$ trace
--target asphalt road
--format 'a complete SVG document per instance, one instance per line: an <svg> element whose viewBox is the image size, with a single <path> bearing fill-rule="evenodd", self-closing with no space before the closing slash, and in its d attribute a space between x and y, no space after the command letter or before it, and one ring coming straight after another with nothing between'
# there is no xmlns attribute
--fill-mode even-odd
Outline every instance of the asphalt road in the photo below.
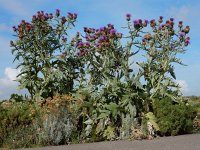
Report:
<svg viewBox="0 0 200 150"><path fill-rule="evenodd" d="M189 135L185 135L170 137L166 137L158 138L151 140L144 140L138 141L140 140L130 141L129 140L123 141L124 140L118 141L104 142L81 144L77 144L58 146L44 147L40 148L36 148L26 149L29 150L200 150L200 134L187 134Z"/></svg>

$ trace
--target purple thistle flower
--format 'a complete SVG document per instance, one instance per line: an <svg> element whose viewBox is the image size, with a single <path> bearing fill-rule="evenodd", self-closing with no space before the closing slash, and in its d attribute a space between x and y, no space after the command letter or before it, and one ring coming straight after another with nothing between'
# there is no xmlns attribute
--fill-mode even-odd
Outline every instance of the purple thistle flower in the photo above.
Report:
<svg viewBox="0 0 200 150"><path fill-rule="evenodd" d="M68 17L70 20L74 19L73 14L69 12L68 13Z"/></svg>
<svg viewBox="0 0 200 150"><path fill-rule="evenodd" d="M58 9L56 9L56 15L57 17L60 16L60 10Z"/></svg>
<svg viewBox="0 0 200 150"><path fill-rule="evenodd" d="M68 13L69 16L73 16L73 14L69 12Z"/></svg>
<svg viewBox="0 0 200 150"><path fill-rule="evenodd" d="M182 38L185 36L185 32L180 32L179 36Z"/></svg>
<svg viewBox="0 0 200 150"><path fill-rule="evenodd" d="M149 22L148 20L144 20L144 21L147 25Z"/></svg>
<svg viewBox="0 0 200 150"><path fill-rule="evenodd" d="M76 48L81 48L83 46L83 42L79 42L76 46Z"/></svg>
<svg viewBox="0 0 200 150"><path fill-rule="evenodd" d="M89 42L85 42L84 45L85 47L89 47L90 45L90 43Z"/></svg>
<svg viewBox="0 0 200 150"><path fill-rule="evenodd" d="M187 45L190 44L190 40L186 40L185 42Z"/></svg>
<svg viewBox="0 0 200 150"><path fill-rule="evenodd" d="M149 21L148 20L144 20L143 26L146 27L148 25Z"/></svg>
<svg viewBox="0 0 200 150"><path fill-rule="evenodd" d="M185 40L185 44L186 46L190 44L190 37L187 37Z"/></svg>
<svg viewBox="0 0 200 150"><path fill-rule="evenodd" d="M46 12L44 16L46 20L49 19L49 14L47 13Z"/></svg>
<svg viewBox="0 0 200 150"><path fill-rule="evenodd" d="M114 29L114 25L113 24L109 24L107 25L110 29Z"/></svg>
<svg viewBox="0 0 200 150"><path fill-rule="evenodd" d="M134 20L133 23L135 28L138 29L142 26L141 22L142 24L142 20L140 19L138 20Z"/></svg>
<svg viewBox="0 0 200 150"><path fill-rule="evenodd" d="M16 26L14 26L12 27L14 32L18 31L17 30Z"/></svg>
<svg viewBox="0 0 200 150"><path fill-rule="evenodd" d="M130 19L131 15L129 12L127 15L126 13L126 17L129 17Z"/></svg>
<svg viewBox="0 0 200 150"><path fill-rule="evenodd" d="M89 41L89 36L85 36L86 41Z"/></svg>
<svg viewBox="0 0 200 150"><path fill-rule="evenodd" d="M99 43L95 43L95 46L98 47L101 45Z"/></svg>
<svg viewBox="0 0 200 150"><path fill-rule="evenodd" d="M170 18L170 22L171 20L173 23L174 19L175 18Z"/></svg>
<svg viewBox="0 0 200 150"><path fill-rule="evenodd" d="M110 32L111 36L112 35L116 34L116 30L115 29L111 29Z"/></svg>
<svg viewBox="0 0 200 150"><path fill-rule="evenodd" d="M22 19L21 24L25 24L25 20L23 20Z"/></svg>
<svg viewBox="0 0 200 150"><path fill-rule="evenodd" d="M78 14L76 13L74 13L74 20L77 19Z"/></svg>
<svg viewBox="0 0 200 150"><path fill-rule="evenodd" d="M163 22L163 16L160 16L158 22L161 23Z"/></svg>
<svg viewBox="0 0 200 150"><path fill-rule="evenodd" d="M53 14L51 12L49 15L50 20L51 19L53 18Z"/></svg>
<svg viewBox="0 0 200 150"><path fill-rule="evenodd" d="M33 15L32 17L32 21L35 21L37 17L35 16L37 15Z"/></svg>
<svg viewBox="0 0 200 150"><path fill-rule="evenodd" d="M126 20L129 21L130 21L131 17L131 14L129 13L127 14L126 15Z"/></svg>
<svg viewBox="0 0 200 150"><path fill-rule="evenodd" d="M105 29L105 27L101 27L100 30L100 31L104 31Z"/></svg>
<svg viewBox="0 0 200 150"><path fill-rule="evenodd" d="M150 21L150 25L151 27L155 27L156 25L155 19L154 19Z"/></svg>
<svg viewBox="0 0 200 150"><path fill-rule="evenodd" d="M102 36L98 39L101 41L105 40L106 39L105 36Z"/></svg>
<svg viewBox="0 0 200 150"><path fill-rule="evenodd" d="M163 18L163 16L158 17L162 20Z"/></svg>
<svg viewBox="0 0 200 150"><path fill-rule="evenodd" d="M139 20L135 20L133 21L134 25L139 25Z"/></svg>
<svg viewBox="0 0 200 150"><path fill-rule="evenodd" d="M66 20L67 21L65 17L63 16L61 19L61 23L64 24L65 24Z"/></svg>
<svg viewBox="0 0 200 150"><path fill-rule="evenodd" d="M160 27L162 30L165 26L165 24L161 24Z"/></svg>

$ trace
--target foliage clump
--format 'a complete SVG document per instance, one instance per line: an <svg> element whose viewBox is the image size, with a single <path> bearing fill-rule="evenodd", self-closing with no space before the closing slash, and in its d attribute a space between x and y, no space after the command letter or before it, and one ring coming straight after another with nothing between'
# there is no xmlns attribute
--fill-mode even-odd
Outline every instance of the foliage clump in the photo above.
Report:
<svg viewBox="0 0 200 150"><path fill-rule="evenodd" d="M175 135L187 133L191 132L193 127L193 119L195 118L196 114L195 108L189 105L188 106L182 103L177 104L179 103L174 104L172 100L168 99L164 99L160 100L156 100L154 104L154 113L157 119L158 127L159 125L161 135Z"/></svg>
<svg viewBox="0 0 200 150"><path fill-rule="evenodd" d="M42 105L40 103L39 108L40 114L37 119L35 123L35 127L39 129L38 136L39 143L43 145L55 145L68 144L71 140L71 136L74 131L75 131L76 127L76 119L74 119L77 115L75 106L74 106L72 97L70 96L64 95L66 96L56 96L52 98L49 98L44 101Z"/></svg>
<svg viewBox="0 0 200 150"><path fill-rule="evenodd" d="M33 127L34 120L36 117L36 112L34 106L32 102L28 100L21 100L20 102L18 98L16 102L13 98L12 101L7 101L1 102L0 107L0 147L19 148L24 147L28 147L35 144L36 143L35 138L35 131Z"/></svg>

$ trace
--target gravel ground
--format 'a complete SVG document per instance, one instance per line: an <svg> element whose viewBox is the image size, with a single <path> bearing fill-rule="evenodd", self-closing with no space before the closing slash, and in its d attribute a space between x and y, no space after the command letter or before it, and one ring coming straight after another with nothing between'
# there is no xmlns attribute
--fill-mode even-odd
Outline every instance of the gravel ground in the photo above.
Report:
<svg viewBox="0 0 200 150"><path fill-rule="evenodd" d="M103 142L93 143L81 144L77 144L58 146L44 147L40 148L36 148L26 149L27 150L200 150L200 134L187 134L189 135L185 135L170 137L166 137L158 138L151 140L144 140L138 141L140 140L130 141L128 140L124 141L122 140L120 141Z"/></svg>

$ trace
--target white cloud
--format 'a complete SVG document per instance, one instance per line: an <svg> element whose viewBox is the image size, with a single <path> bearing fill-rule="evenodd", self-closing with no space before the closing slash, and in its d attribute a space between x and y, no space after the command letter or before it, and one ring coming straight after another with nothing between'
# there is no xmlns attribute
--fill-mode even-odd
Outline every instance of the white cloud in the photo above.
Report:
<svg viewBox="0 0 200 150"><path fill-rule="evenodd" d="M6 68L5 70L5 74L8 79L12 81L17 79L17 75L21 72L19 70L10 68Z"/></svg>
<svg viewBox="0 0 200 150"><path fill-rule="evenodd" d="M24 90L20 91L17 90L18 83L15 81L13 81L17 79L16 78L17 74L18 76L19 70L10 68L11 67L6 67L8 68L5 68L4 72L5 76L1 78L0 79L0 100L2 99L6 99L10 97L10 94L15 93L21 94L26 92Z"/></svg>
<svg viewBox="0 0 200 150"><path fill-rule="evenodd" d="M188 92L189 90L189 88L187 82L184 80L177 80L176 82L179 84L181 92L184 94Z"/></svg>

